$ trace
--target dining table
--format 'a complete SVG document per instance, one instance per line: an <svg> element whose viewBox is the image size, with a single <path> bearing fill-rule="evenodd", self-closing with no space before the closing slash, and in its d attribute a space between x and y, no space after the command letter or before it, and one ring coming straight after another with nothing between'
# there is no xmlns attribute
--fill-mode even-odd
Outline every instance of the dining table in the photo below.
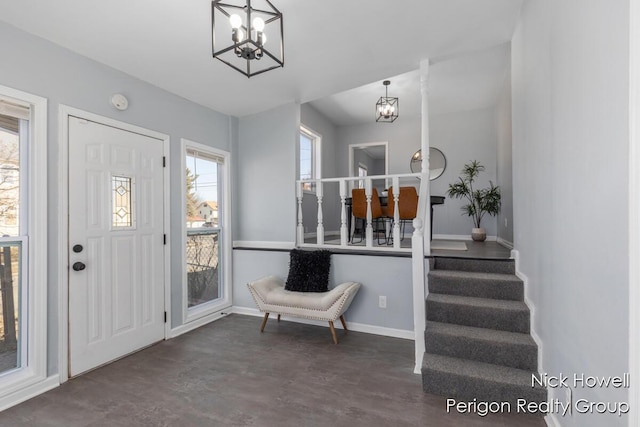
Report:
<svg viewBox="0 0 640 427"><path fill-rule="evenodd" d="M430 241L433 237L433 227L434 213L433 209L434 205L439 205L444 204L445 200L445 196L430 195L430 208L431 212L430 219ZM348 215L347 216L349 235L348 240L351 241L351 237L352 235L351 231L352 217L352 198L348 196L345 200L345 204L347 208ZM386 207L388 204L388 196L384 195L379 196L381 207Z"/></svg>

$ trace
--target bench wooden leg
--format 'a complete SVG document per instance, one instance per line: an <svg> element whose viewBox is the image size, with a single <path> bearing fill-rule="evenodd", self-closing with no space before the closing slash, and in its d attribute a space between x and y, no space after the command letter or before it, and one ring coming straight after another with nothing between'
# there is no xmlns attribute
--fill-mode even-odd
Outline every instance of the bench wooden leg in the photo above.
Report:
<svg viewBox="0 0 640 427"><path fill-rule="evenodd" d="M333 321L329 321L328 324L329 322L330 329L334 344L338 344L338 341Z"/></svg>
<svg viewBox="0 0 640 427"><path fill-rule="evenodd" d="M280 322L281 316L279 313L277 316L277 321Z"/></svg>
<svg viewBox="0 0 640 427"><path fill-rule="evenodd" d="M348 329L344 318L342 314L340 317L340 320L342 324L344 330L347 331L348 331Z"/></svg>
<svg viewBox="0 0 640 427"><path fill-rule="evenodd" d="M265 314L260 330L260 332L263 332L266 325L267 321L269 317L269 313L265 313Z"/></svg>

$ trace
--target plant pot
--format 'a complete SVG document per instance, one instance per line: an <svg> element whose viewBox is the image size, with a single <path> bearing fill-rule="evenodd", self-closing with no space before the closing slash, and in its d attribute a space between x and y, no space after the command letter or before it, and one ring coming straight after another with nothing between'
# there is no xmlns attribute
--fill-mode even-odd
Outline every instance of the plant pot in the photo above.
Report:
<svg viewBox="0 0 640 427"><path fill-rule="evenodd" d="M486 239L486 230L483 228L472 228L472 234L471 232L472 239L473 241L484 242Z"/></svg>

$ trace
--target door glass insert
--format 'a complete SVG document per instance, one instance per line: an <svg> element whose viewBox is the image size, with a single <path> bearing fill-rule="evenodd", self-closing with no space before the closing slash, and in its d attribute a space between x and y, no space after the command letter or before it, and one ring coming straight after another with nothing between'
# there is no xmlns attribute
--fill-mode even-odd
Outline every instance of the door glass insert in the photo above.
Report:
<svg viewBox="0 0 640 427"><path fill-rule="evenodd" d="M120 228L124 227L129 228L133 226L132 203L132 180L130 177L114 176L112 178L113 206L113 228Z"/></svg>

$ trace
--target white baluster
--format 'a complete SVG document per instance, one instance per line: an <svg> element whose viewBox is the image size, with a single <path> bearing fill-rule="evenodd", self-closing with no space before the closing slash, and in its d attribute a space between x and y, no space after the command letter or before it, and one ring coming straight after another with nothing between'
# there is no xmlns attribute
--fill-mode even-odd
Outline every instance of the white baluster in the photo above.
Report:
<svg viewBox="0 0 640 427"><path fill-rule="evenodd" d="M318 206L318 212L317 219L318 223L317 228L317 245L324 245L324 235L323 214L322 210L323 190L322 183L320 180L316 180L316 194Z"/></svg>
<svg viewBox="0 0 640 427"><path fill-rule="evenodd" d="M366 247L372 247L373 237L372 214L371 206L372 192L372 183L370 178L365 178L365 192L367 209L366 220L367 223L366 228Z"/></svg>
<svg viewBox="0 0 640 427"><path fill-rule="evenodd" d="M400 227L399 204L400 191L399 182L399 177L395 177L392 179L393 197L394 201L388 201L394 203L394 217L393 219L394 223L393 232L393 236L394 248L401 248Z"/></svg>
<svg viewBox="0 0 640 427"><path fill-rule="evenodd" d="M297 245L304 243L304 237L303 214L302 206L303 196L303 184L299 181L297 181L296 189L296 193L298 209L297 218L298 218L297 227Z"/></svg>
<svg viewBox="0 0 640 427"><path fill-rule="evenodd" d="M341 225L340 229L341 241L341 246L347 246L348 240L347 218L346 209L346 190L347 184L345 180L341 180L339 183L339 188L341 203Z"/></svg>

